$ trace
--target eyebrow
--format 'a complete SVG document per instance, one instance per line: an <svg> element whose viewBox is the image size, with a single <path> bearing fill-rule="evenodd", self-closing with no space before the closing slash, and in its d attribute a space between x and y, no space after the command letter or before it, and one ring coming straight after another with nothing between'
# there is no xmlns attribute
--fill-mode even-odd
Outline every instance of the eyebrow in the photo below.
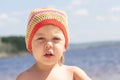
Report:
<svg viewBox="0 0 120 80"><path fill-rule="evenodd" d="M36 33L35 36L43 36L45 34L41 33Z"/></svg>

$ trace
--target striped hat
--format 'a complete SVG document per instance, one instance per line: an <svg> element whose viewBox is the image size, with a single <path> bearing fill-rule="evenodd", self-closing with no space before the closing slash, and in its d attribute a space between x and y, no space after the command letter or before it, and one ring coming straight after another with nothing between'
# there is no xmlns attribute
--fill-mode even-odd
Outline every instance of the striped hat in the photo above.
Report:
<svg viewBox="0 0 120 80"><path fill-rule="evenodd" d="M51 24L56 26L60 28L61 29L63 33L65 38L65 43L66 41L65 45L66 49L68 47L69 39L68 31L68 27L67 18L65 12L55 9L51 8L43 8L41 9L35 9L31 11L28 22L26 36L25 35L26 46L29 52L33 51L32 50L32 45L31 47L32 41L32 40L35 34L38 29L45 25Z"/></svg>

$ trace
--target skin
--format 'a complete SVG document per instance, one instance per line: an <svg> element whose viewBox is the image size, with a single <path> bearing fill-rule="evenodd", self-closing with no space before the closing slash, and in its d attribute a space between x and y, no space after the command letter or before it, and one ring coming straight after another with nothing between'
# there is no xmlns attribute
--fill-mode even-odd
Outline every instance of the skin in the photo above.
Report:
<svg viewBox="0 0 120 80"><path fill-rule="evenodd" d="M77 67L73 66L59 65L60 58L62 57L64 52L66 51L65 46L65 40L64 36L62 32L57 26L51 25L46 25L44 26L39 29L38 30L35 34L32 41L32 55L34 56L36 63L31 67L27 70L23 72L19 75L18 74L17 80L91 80L86 74L84 71Z"/></svg>

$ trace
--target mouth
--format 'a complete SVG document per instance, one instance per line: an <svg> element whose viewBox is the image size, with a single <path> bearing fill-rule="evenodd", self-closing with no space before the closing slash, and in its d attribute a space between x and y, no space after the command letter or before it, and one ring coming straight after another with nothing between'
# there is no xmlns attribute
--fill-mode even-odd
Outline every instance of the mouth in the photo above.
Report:
<svg viewBox="0 0 120 80"><path fill-rule="evenodd" d="M46 54L44 55L46 58L50 58L54 56L53 54Z"/></svg>
<svg viewBox="0 0 120 80"><path fill-rule="evenodd" d="M50 51L48 51L44 56L48 58L50 58L54 56L54 54Z"/></svg>
<svg viewBox="0 0 120 80"><path fill-rule="evenodd" d="M43 56L55 56L52 54L47 54L47 53Z"/></svg>

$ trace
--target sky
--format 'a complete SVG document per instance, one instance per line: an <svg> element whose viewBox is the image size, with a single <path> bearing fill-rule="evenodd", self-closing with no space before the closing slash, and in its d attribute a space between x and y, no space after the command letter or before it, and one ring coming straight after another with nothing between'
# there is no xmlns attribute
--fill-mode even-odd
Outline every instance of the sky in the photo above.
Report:
<svg viewBox="0 0 120 80"><path fill-rule="evenodd" d="M26 32L27 24L28 17L31 10L37 8L42 8L49 7L58 9L62 10L66 12L68 17L69 30L70 38L70 43L80 43L104 41L120 41L120 0L1 0L0 3L0 36L25 36Z"/></svg>

